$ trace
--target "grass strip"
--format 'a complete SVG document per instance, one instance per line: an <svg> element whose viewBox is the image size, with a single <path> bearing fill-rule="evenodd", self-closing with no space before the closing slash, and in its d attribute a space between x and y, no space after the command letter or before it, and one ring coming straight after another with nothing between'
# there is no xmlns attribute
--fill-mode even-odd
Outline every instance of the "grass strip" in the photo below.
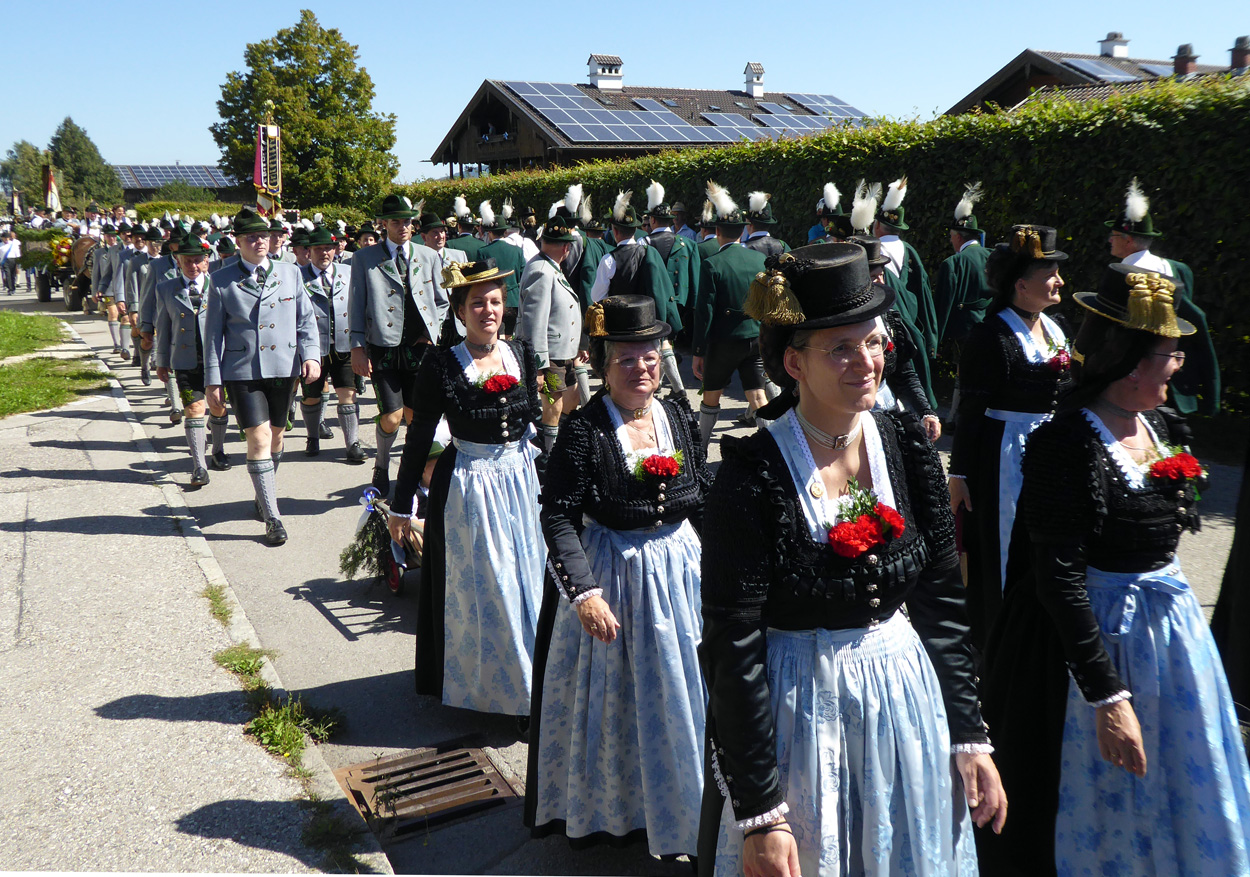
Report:
<svg viewBox="0 0 1250 877"><path fill-rule="evenodd" d="M50 316L35 314L24 314L11 311L0 311L0 358L29 353L60 342L64 339L63 325L60 320Z"/></svg>
<svg viewBox="0 0 1250 877"><path fill-rule="evenodd" d="M209 610L212 617L224 626L228 626L232 618L232 609L225 596L226 592L224 585L210 584L200 594L209 601Z"/></svg>
<svg viewBox="0 0 1250 877"><path fill-rule="evenodd" d="M37 357L0 368L0 418L15 414L59 407L81 396L86 395L107 385L105 375L84 361L60 360L48 357Z"/></svg>

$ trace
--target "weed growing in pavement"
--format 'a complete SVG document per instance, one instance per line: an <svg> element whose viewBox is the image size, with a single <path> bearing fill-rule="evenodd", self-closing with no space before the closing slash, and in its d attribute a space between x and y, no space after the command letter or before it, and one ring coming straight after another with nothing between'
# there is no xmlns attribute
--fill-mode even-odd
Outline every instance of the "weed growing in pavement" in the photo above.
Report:
<svg viewBox="0 0 1250 877"><path fill-rule="evenodd" d="M216 653L213 657L215 662L221 667L239 677L246 683L253 681L260 681L259 675L263 666L264 660L273 656L272 651L256 649L245 643L239 643ZM247 685L249 689L255 686Z"/></svg>
<svg viewBox="0 0 1250 877"><path fill-rule="evenodd" d="M225 586L218 584L209 584L200 594L210 602L210 615L224 626L228 626L232 617L232 609L226 598L226 591Z"/></svg>

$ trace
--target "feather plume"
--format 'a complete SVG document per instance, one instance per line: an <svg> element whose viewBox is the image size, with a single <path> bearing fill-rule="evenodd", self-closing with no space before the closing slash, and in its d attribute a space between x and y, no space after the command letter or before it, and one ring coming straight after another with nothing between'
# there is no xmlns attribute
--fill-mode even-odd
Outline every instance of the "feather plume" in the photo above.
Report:
<svg viewBox="0 0 1250 877"><path fill-rule="evenodd" d="M467 201L465 195L459 195L454 198L453 205L453 212L458 219L467 218L472 217L467 205Z"/></svg>
<svg viewBox="0 0 1250 877"><path fill-rule="evenodd" d="M613 219L617 221L624 221L629 204L632 197L632 191L619 191L614 203L612 214Z"/></svg>
<svg viewBox="0 0 1250 877"><path fill-rule="evenodd" d="M511 219L513 212L513 204L510 198L506 198L502 207L501 212L502 219L506 222Z"/></svg>
<svg viewBox="0 0 1250 877"><path fill-rule="evenodd" d="M906 194L907 184L907 178L904 176L890 184L882 209L886 212L894 212L902 203Z"/></svg>
<svg viewBox="0 0 1250 877"><path fill-rule="evenodd" d="M578 183L569 186L563 201L563 205L570 216L575 216L583 196L583 188L582 184Z"/></svg>
<svg viewBox="0 0 1250 877"><path fill-rule="evenodd" d="M954 214L956 221L962 221L972 214L973 208L975 204L982 196L982 186L980 181L968 184L962 198L958 203Z"/></svg>
<svg viewBox="0 0 1250 877"><path fill-rule="evenodd" d="M857 231L867 231L871 225L877 210L877 203L880 196L881 184L875 182L870 185L861 179L857 187L853 202L851 214L851 224L853 229Z"/></svg>
<svg viewBox="0 0 1250 877"><path fill-rule="evenodd" d="M759 213L764 209L771 197L771 194L760 191L749 192L748 199L748 208L751 213Z"/></svg>
<svg viewBox="0 0 1250 877"><path fill-rule="evenodd" d="M1126 195L1125 210L1126 219L1134 223L1141 222L1147 215L1149 208L1149 201L1143 192L1135 176L1131 182Z"/></svg>
<svg viewBox="0 0 1250 877"><path fill-rule="evenodd" d="M210 220L214 226L217 226L220 218L216 212L210 215Z"/></svg>
<svg viewBox="0 0 1250 877"><path fill-rule="evenodd" d="M578 210L578 217L583 226L588 225L593 219L593 212L591 204L591 195L585 195L581 201Z"/></svg>
<svg viewBox="0 0 1250 877"><path fill-rule="evenodd" d="M706 198L701 213L701 222L704 224L710 224L714 219L714 208L712 202Z"/></svg>
<svg viewBox="0 0 1250 877"><path fill-rule="evenodd" d="M413 208L415 212L419 214L424 211L426 201L427 200L423 198L417 202L414 208ZM317 222L320 222L319 218Z"/></svg>
<svg viewBox="0 0 1250 877"><path fill-rule="evenodd" d="M299 225L305 229L310 232L315 231L316 225L313 221L306 218L300 220Z"/></svg>
<svg viewBox="0 0 1250 877"><path fill-rule="evenodd" d="M728 190L713 181L709 181L705 192L715 211L716 217L725 218L736 210L737 206L730 196Z"/></svg>
<svg viewBox="0 0 1250 877"><path fill-rule="evenodd" d="M172 219L176 222L180 220L180 213L174 213Z"/></svg>
<svg viewBox="0 0 1250 877"><path fill-rule="evenodd" d="M172 222L172 217L170 211L166 210L163 216L163 220L166 222Z"/></svg>
<svg viewBox="0 0 1250 877"><path fill-rule="evenodd" d="M336 226L340 234L345 234L347 229L347 223L342 219L337 219L336 222Z"/></svg>
<svg viewBox="0 0 1250 877"><path fill-rule="evenodd" d="M402 199L406 205L407 209L412 210L413 208L413 204L411 200L406 196L402 196Z"/></svg>
<svg viewBox="0 0 1250 877"><path fill-rule="evenodd" d="M483 225L487 227L493 226L495 221L495 214L490 201L486 200L480 204L479 211Z"/></svg>
<svg viewBox="0 0 1250 877"><path fill-rule="evenodd" d="M321 224L323 221L323 214L319 212L314 214L313 221L316 224Z"/></svg>
<svg viewBox="0 0 1250 877"><path fill-rule="evenodd" d="M664 186L656 181L652 180L646 191L647 199L647 210L650 211L660 204L664 202L665 192Z"/></svg>
<svg viewBox="0 0 1250 877"><path fill-rule="evenodd" d="M563 201L556 201L551 204L549 209L548 218L550 219L556 216L558 211L563 205Z"/></svg>
<svg viewBox="0 0 1250 877"><path fill-rule="evenodd" d="M273 214L273 218L280 222L284 222L286 221L283 213L280 211Z"/></svg>
<svg viewBox="0 0 1250 877"><path fill-rule="evenodd" d="M833 183L829 182L824 185L822 202L824 207L832 211L837 209L840 199L840 193Z"/></svg>

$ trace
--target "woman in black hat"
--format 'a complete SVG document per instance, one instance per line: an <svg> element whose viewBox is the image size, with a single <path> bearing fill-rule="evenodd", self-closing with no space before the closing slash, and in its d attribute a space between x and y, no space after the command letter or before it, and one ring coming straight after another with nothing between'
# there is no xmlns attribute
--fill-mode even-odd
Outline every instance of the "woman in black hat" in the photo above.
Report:
<svg viewBox="0 0 1250 877"><path fill-rule="evenodd" d="M991 873L1064 874L1250 874L1250 775L1228 687L1203 611L1185 579L1175 554L1182 530L1197 527L1196 496L1204 477L1200 463L1179 448L1188 434L1165 404L1169 380L1184 364L1177 340L1195 329L1175 316L1173 300L1180 293L1167 277L1119 263L1109 266L1097 293L1078 293L1075 298L1087 311L1072 354L1077 385L1051 422L1039 426L1028 441L1013 558L1028 556L1028 575L1010 578L1002 611L988 643L984 687L985 713L1013 807L1012 821L1000 836L979 833L981 860Z"/></svg>
<svg viewBox="0 0 1250 877"><path fill-rule="evenodd" d="M702 661L709 691L708 744L711 749L700 836L699 872L732 875L895 873L938 875L976 873L971 821L1001 829L1007 810L977 702L953 522L939 458L912 414L874 410L887 341L877 320L893 304L894 291L871 282L864 249L856 244L815 244L769 259L767 273L753 286L746 311L762 322L761 350L768 373L786 391L770 404L770 425L749 438L722 442L723 461L709 496L704 527Z"/></svg>
<svg viewBox="0 0 1250 877"><path fill-rule="evenodd" d="M1058 270L1068 255L1056 249L1057 231L1046 226L1014 225L1010 241L998 244L986 263L987 278L996 295L983 322L973 327L961 357L959 371L961 401L950 463L948 484L953 511L964 507L962 534L967 554L968 607L974 644L981 649L1001 605L1008 550L1021 481L1020 468L1024 445L1030 433L1053 413L1059 397L1071 385L1069 343L1063 328L1043 312L1060 303L1063 281Z"/></svg>
<svg viewBox="0 0 1250 877"><path fill-rule="evenodd" d="M400 466L389 521L392 538L403 545L408 537L414 500L440 418L446 417L453 441L439 459L429 488L421 579L417 608L416 681L418 693L439 696L446 705L521 717L530 715L531 667L546 553L538 520L538 483L533 461L538 454L531 442L540 413L533 348L520 341L500 341L506 275L490 259L471 263L452 263L443 269L443 287L450 291L450 307L467 329L464 341L452 347L442 347L425 357L417 374L413 415Z"/></svg>
<svg viewBox="0 0 1250 877"><path fill-rule="evenodd" d="M535 699L542 702L532 729L525 818L537 836L563 831L575 846L603 841L622 842L644 835L653 856L695 853L701 796L706 695L699 669L697 649L701 635L699 531L709 478L694 416L683 396L657 400L661 374L661 341L671 333L668 325L656 319L655 301L646 295L607 296L587 314L591 364L604 380L604 389L563 424L547 465L542 518L555 580L545 593L536 657Z"/></svg>

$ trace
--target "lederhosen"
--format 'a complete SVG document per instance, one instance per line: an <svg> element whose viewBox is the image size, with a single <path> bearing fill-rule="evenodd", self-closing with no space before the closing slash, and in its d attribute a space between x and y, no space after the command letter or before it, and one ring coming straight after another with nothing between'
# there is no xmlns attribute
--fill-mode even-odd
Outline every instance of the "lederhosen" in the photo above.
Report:
<svg viewBox="0 0 1250 877"><path fill-rule="evenodd" d="M204 400L205 396L204 353L202 334L200 329L199 314L205 304L204 298L207 293L193 293L192 289L199 288L188 284L187 289L195 317L195 340L197 360L197 368L189 370L175 369L175 381L184 405Z"/></svg>
<svg viewBox="0 0 1250 877"><path fill-rule="evenodd" d="M303 383L303 394L305 399L317 399L324 391L327 377L335 389L355 388L355 376L352 369L350 353L339 353L334 349L335 327L335 310L332 289L325 290L329 300L328 315L328 333L329 343L321 361L321 373L315 381ZM324 280L329 271L321 273L315 282L325 289Z"/></svg>
<svg viewBox="0 0 1250 877"><path fill-rule="evenodd" d="M382 413L388 413L404 408L413 408L416 395L416 379L422 361L431 347L431 339L418 307L413 299L408 272L399 272L404 287L403 328L400 345L393 347L384 347L368 343L367 349L372 368L372 379L378 404ZM408 255L409 261L415 256Z"/></svg>

